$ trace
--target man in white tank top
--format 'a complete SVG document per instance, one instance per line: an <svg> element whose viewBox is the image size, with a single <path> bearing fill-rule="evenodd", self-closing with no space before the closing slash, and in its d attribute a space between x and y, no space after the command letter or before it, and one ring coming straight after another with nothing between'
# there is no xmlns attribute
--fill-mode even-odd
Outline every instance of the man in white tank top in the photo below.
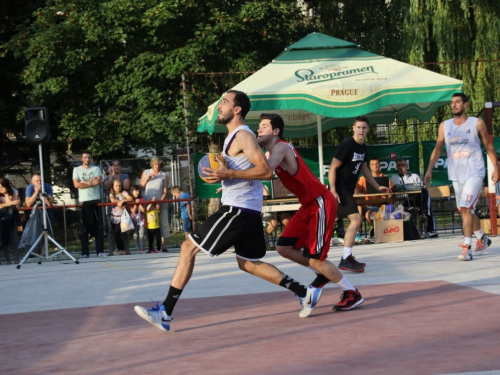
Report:
<svg viewBox="0 0 500 375"><path fill-rule="evenodd" d="M250 100L246 94L238 91L231 90L224 95L218 107L218 122L227 126L228 136L224 144L223 156L227 167L221 162L219 169L204 168L204 172L212 182L223 181L222 207L194 230L182 244L177 266L171 281L167 296L162 304L148 309L135 305L135 312L142 318L161 330L169 332L173 311L176 303L192 275L196 255L201 251L215 258L234 245L238 266L242 270L290 290L298 297L303 310L298 315L306 318L319 301L322 289L304 285L285 274L272 265L259 260L266 255L266 247L261 215L263 194L261 180L271 179L272 173L263 152L257 142L255 134L245 125L245 117L250 109Z"/></svg>
<svg viewBox="0 0 500 375"><path fill-rule="evenodd" d="M485 168L481 148L482 141L489 157L493 163L494 171L491 178L495 184L499 182L499 173L496 154L493 144L487 132L486 126L483 120L473 117L469 117L464 113L469 103L466 95L462 93L454 93L451 100L451 106L453 118L445 121L440 124L435 148L432 153L427 171L424 177L424 181L427 187L432 181L432 171L442 152L444 146L446 146L448 161L448 177L453 183L458 208L462 216L464 236L464 243L460 245L461 252L457 259L468 261L473 259L471 248L473 231L477 240L474 254L481 255L486 248L491 245L491 240L486 237L481 229L479 220L474 213L475 206L479 197L485 172Z"/></svg>

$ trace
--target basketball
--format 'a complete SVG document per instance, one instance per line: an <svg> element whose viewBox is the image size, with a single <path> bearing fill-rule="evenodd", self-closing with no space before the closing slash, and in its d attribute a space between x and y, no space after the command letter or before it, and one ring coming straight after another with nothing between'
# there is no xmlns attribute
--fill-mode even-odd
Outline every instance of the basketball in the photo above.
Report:
<svg viewBox="0 0 500 375"><path fill-rule="evenodd" d="M204 173L202 168L207 168L218 169L220 165L220 164L216 157L220 155L216 153L210 153L208 154L203 156L200 160L198 164L198 173L200 178L204 181L208 183L212 183L214 182L207 179L208 176ZM227 162L223 164L227 167Z"/></svg>

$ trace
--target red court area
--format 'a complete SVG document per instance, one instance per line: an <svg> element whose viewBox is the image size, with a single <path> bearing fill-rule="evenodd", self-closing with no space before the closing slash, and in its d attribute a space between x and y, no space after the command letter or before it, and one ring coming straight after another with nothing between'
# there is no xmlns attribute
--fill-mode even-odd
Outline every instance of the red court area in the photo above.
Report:
<svg viewBox="0 0 500 375"><path fill-rule="evenodd" d="M360 287L366 302L359 308L351 311L333 312L330 307L339 300L339 288L326 288L318 306L309 318L299 318L299 301L289 291L180 300L177 305L171 332L167 333L160 331L137 316L131 304L4 315L0 316L2 330L0 374L263 374L432 374L500 370L500 296L444 282L415 282Z"/></svg>

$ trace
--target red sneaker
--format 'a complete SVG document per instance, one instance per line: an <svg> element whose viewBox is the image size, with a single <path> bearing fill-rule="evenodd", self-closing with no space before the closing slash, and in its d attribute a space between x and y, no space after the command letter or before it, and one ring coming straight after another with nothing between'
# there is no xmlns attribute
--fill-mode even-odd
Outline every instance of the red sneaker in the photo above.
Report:
<svg viewBox="0 0 500 375"><path fill-rule="evenodd" d="M360 305L364 302L364 300L358 291L357 289L355 290L349 290L345 291L342 293L340 302L335 305L331 308L335 311L340 310L347 310L355 308Z"/></svg>

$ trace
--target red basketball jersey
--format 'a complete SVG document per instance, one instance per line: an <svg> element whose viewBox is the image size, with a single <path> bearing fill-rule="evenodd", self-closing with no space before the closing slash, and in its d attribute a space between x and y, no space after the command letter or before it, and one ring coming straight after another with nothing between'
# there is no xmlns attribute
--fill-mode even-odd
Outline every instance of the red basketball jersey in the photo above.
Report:
<svg viewBox="0 0 500 375"><path fill-rule="evenodd" d="M292 145L284 140L281 140L277 143L283 143L289 146L293 153L298 163L298 168L296 174L293 176L280 165L276 167L275 172L285 187L297 196L299 201L302 205L324 194L324 192L329 190L318 179L312 172Z"/></svg>

